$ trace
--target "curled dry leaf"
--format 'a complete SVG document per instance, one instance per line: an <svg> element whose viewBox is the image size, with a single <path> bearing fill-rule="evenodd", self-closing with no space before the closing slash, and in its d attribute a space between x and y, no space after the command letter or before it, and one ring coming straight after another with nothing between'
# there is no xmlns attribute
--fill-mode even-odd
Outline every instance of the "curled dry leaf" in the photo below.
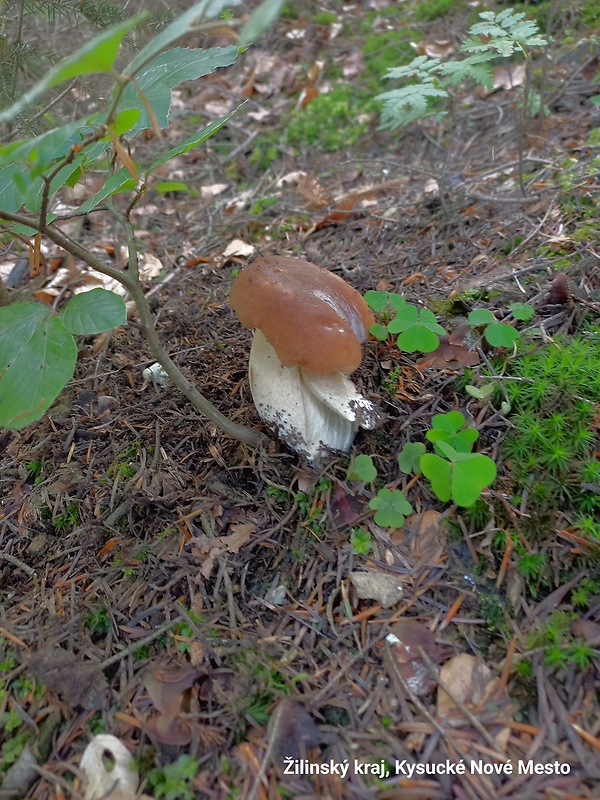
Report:
<svg viewBox="0 0 600 800"><path fill-rule="evenodd" d="M139 780L139 774L133 764L133 759L129 751L121 741L114 736L107 734L101 734L94 737L84 752L81 760L80 767L86 778L87 784L83 800L101 800L109 797L113 800L134 800Z"/></svg>
<svg viewBox="0 0 600 800"><path fill-rule="evenodd" d="M436 683L421 653L422 650L434 664L438 663L442 654L442 648L436 643L435 636L424 624L413 619L403 618L393 625L386 639L392 650L398 670L413 693L418 696L423 696L430 693L435 687Z"/></svg>
<svg viewBox="0 0 600 800"><path fill-rule="evenodd" d="M239 239L233 239L223 252L223 256L227 258L235 256L246 257L252 255L255 249L254 246Z"/></svg>
<svg viewBox="0 0 600 800"><path fill-rule="evenodd" d="M202 559L203 563L200 571L203 577L209 578L217 558L225 552L236 553L249 541L252 535L256 530L256 526L251 522L231 526L232 533L226 536L216 537L210 537L202 535L193 539L192 553Z"/></svg>
<svg viewBox="0 0 600 800"><path fill-rule="evenodd" d="M349 578L356 590L359 599L373 599L380 603L383 608L389 608L397 604L401 599L403 595L403 588L397 576L377 571L378 572L355 572L350 574Z"/></svg>
<svg viewBox="0 0 600 800"><path fill-rule="evenodd" d="M462 653L451 658L440 670L440 681L452 695L452 699L447 692L440 687L438 691L437 704L437 711L440 716L444 716L456 708L454 699L474 709L482 709L498 686L498 680L493 674L490 668L475 657L466 653Z"/></svg>

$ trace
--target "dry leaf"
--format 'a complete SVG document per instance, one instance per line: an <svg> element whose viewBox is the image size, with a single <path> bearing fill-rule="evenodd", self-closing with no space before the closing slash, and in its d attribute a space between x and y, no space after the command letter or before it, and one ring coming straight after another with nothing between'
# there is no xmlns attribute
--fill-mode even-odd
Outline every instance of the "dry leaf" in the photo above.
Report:
<svg viewBox="0 0 600 800"><path fill-rule="evenodd" d="M97 710L103 708L105 704L107 685L106 679L100 667L89 661L83 661L72 653L58 648L48 647L40 650L33 655L29 663L29 668L36 679L45 685L71 707L81 707L86 710Z"/></svg>
<svg viewBox="0 0 600 800"><path fill-rule="evenodd" d="M403 595L403 589L398 577L391 574L380 572L354 572L349 575L349 578L356 590L359 599L373 599L380 603L383 608L389 608L397 604L401 599Z"/></svg>
<svg viewBox="0 0 600 800"><path fill-rule="evenodd" d="M87 783L84 800L102 800L107 797L113 800L134 800L139 782L139 775L133 763L132 755L122 742L114 736L107 734L100 734L95 736L85 750L80 763L80 767L86 778Z"/></svg>
<svg viewBox="0 0 600 800"><path fill-rule="evenodd" d="M490 668L470 654L462 653L453 657L442 666L439 676L441 682L448 690L456 700L466 705L472 709L481 710L498 686L498 678L494 676ZM446 691L440 687L438 691L437 702L437 714L442 717L457 707Z"/></svg>
<svg viewBox="0 0 600 800"><path fill-rule="evenodd" d="M296 760L304 757L311 750L317 747L324 741L324 737L311 716L304 706L285 697L278 704L270 716L268 727L268 739L275 765L282 770L285 760L290 759Z"/></svg>
<svg viewBox="0 0 600 800"><path fill-rule="evenodd" d="M192 553L202 559L203 563L200 572L203 577L209 578L217 558L225 552L236 553L249 541L257 527L252 523L248 522L231 526L232 534L220 537L210 537L203 535L193 538Z"/></svg>
<svg viewBox="0 0 600 800"><path fill-rule="evenodd" d="M434 510L426 510L420 514L411 516L406 521L403 530L405 539L410 540L411 551L417 563L421 564L425 563L434 564L446 550L447 543L446 528L441 525L443 519L442 514ZM392 542L394 538L392 533Z"/></svg>
<svg viewBox="0 0 600 800"><path fill-rule="evenodd" d="M223 256L227 258L235 256L246 257L252 255L255 250L254 246L239 239L233 239L223 252Z"/></svg>
<svg viewBox="0 0 600 800"><path fill-rule="evenodd" d="M155 277L158 276L163 269L163 264L157 257L147 252L140 257L139 270L140 277L144 280L150 280Z"/></svg>

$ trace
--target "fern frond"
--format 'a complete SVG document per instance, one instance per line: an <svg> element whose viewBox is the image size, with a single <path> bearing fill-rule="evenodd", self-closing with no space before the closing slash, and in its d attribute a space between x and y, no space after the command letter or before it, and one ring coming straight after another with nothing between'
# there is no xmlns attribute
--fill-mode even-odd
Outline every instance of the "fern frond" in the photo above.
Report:
<svg viewBox="0 0 600 800"><path fill-rule="evenodd" d="M516 12L512 9L506 9L498 14L491 12L482 12L479 16L482 21L471 26L469 30L471 36L463 43L461 50L465 52L482 52L490 50L496 50L500 56L506 57L512 55L516 49L525 50L530 47L546 45L547 41L540 35L536 20L527 19L524 12ZM481 41L483 36L488 41Z"/></svg>
<svg viewBox="0 0 600 800"><path fill-rule="evenodd" d="M425 55L421 55L413 59L409 64L394 68L390 68L384 77L387 79L402 78L415 78L421 81L429 83L433 81L433 77L432 73L439 71L441 64L440 60L436 58L431 58Z"/></svg>
<svg viewBox="0 0 600 800"><path fill-rule="evenodd" d="M441 65L440 72L442 75L448 77L450 85L455 85L464 80L469 79L491 91L493 88L493 75L490 63L498 55L493 52L486 52L484 53L477 53L458 61L447 62Z"/></svg>
<svg viewBox="0 0 600 800"><path fill-rule="evenodd" d="M375 99L383 102L381 128L393 130L401 126L405 126L419 119L441 113L433 104L436 99L447 99L447 92L443 89L435 86L431 83L422 83L403 87L378 95Z"/></svg>

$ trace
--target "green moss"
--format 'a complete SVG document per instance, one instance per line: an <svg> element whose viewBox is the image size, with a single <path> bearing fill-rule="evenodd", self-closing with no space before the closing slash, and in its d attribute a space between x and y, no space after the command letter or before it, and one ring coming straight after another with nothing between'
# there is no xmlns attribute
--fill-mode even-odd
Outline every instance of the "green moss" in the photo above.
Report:
<svg viewBox="0 0 600 800"><path fill-rule="evenodd" d="M409 41L422 38L418 32L410 30L400 31L392 30L378 34L370 34L365 39L363 47L363 55L365 62L365 78L374 78L379 82L389 69L409 63L415 58L415 51Z"/></svg>
<svg viewBox="0 0 600 800"><path fill-rule="evenodd" d="M448 13L454 7L458 4L457 0L420 0L415 7L414 14L416 19L421 22L425 22L432 21Z"/></svg>
<svg viewBox="0 0 600 800"><path fill-rule="evenodd" d="M352 144L367 132L369 127L369 119L367 115L375 112L376 105L368 94L348 85L338 85L330 93L319 95L304 108L293 112L287 131L289 144L317 146L326 151L336 151Z"/></svg>

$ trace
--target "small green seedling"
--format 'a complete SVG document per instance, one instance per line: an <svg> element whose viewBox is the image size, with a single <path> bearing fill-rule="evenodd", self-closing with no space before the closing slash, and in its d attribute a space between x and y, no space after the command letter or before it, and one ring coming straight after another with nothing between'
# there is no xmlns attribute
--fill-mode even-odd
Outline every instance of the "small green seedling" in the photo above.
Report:
<svg viewBox="0 0 600 800"><path fill-rule="evenodd" d="M378 340L385 341L389 334L399 334L396 343L400 350L412 353L418 351L426 353L435 351L439 345L439 336L446 336L446 331L437 321L435 314L426 308L421 308L407 302L404 297L396 293L373 291L368 291L365 295L366 302L373 310L389 317L390 313L387 309L389 303L395 313L392 319L385 325L377 322L370 327L370 333Z"/></svg>
<svg viewBox="0 0 600 800"><path fill-rule="evenodd" d="M489 399L492 395L495 388L493 384L486 384L482 387L478 387L471 385L466 385L465 388L467 393L476 399L481 401L485 401Z"/></svg>
<svg viewBox="0 0 600 800"><path fill-rule="evenodd" d="M479 437L479 433L475 428L465 427L465 419L461 412L456 411L452 411L448 413L435 415L432 420L432 428L427 432L426 437L429 441L433 443L435 451L440 455L444 454L439 443L447 443L459 452L470 453L474 443Z"/></svg>
<svg viewBox="0 0 600 800"><path fill-rule="evenodd" d="M496 477L496 465L491 459L482 454L459 452L446 442L440 441L435 444L445 458L432 454L426 454L422 456L420 464L423 473L429 480L436 496L443 502L447 502L451 499L458 505L462 507L471 507L481 495L482 490L490 485Z"/></svg>
<svg viewBox="0 0 600 800"><path fill-rule="evenodd" d="M403 493L399 490L384 489L379 490L378 495L369 502L369 507L376 511L374 518L375 523L384 527L400 528L404 523L406 516L413 513L413 508L407 501Z"/></svg>
<svg viewBox="0 0 600 800"><path fill-rule="evenodd" d="M368 555L372 548L371 534L366 529L361 528L354 529L351 541L354 555Z"/></svg>
<svg viewBox="0 0 600 800"><path fill-rule="evenodd" d="M377 470L370 455L360 455L356 456L347 473L347 479L366 482L373 482L377 476Z"/></svg>
<svg viewBox="0 0 600 800"><path fill-rule="evenodd" d="M526 303L514 302L509 307L515 320L526 322L530 321L536 312L532 305Z"/></svg>
<svg viewBox="0 0 600 800"><path fill-rule="evenodd" d="M467 320L473 327L481 327L485 326L483 333L484 337L489 344L494 347L512 347L515 342L519 339L520 335L516 329L506 323L501 323L497 322L492 312L487 309L475 309L469 313Z"/></svg>
<svg viewBox="0 0 600 800"><path fill-rule="evenodd" d="M403 493L399 489L390 490L383 487L369 503L369 507L376 512L374 516L374 521L383 527L402 527L406 514L411 514L413 510L411 505L407 502ZM377 476L377 470L370 455L358 455L348 469L347 480L359 480L365 482L373 482ZM356 541L353 537L353 545L356 552Z"/></svg>

